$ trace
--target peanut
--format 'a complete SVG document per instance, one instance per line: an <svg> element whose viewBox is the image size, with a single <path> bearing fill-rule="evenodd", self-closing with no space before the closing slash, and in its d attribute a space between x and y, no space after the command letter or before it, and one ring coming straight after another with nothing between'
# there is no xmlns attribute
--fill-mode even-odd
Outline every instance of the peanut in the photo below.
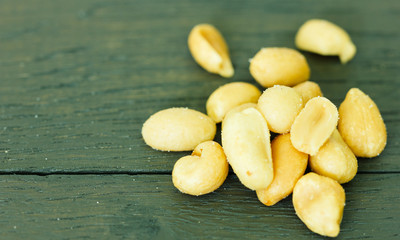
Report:
<svg viewBox="0 0 400 240"><path fill-rule="evenodd" d="M271 184L266 189L258 190L256 191L258 199L264 204L268 206L272 206L292 193L294 186L298 180L304 173L306 169L308 160L308 155L298 151L292 146L290 139L290 134L285 134L283 135L279 135L272 141L271 145L274 174L274 178Z"/></svg>
<svg viewBox="0 0 400 240"><path fill-rule="evenodd" d="M223 183L228 175L229 167L226 157L222 148L217 142L212 141L208 141L200 144L195 148L191 156L185 156L181 158L175 163L172 174L173 185L182 192L188 194L197 196L212 192L219 188Z"/></svg>
<svg viewBox="0 0 400 240"><path fill-rule="evenodd" d="M253 190L266 188L272 182L273 176L273 170L270 141L270 135L267 124L263 116L256 108L252 107L248 104L245 106L240 106L231 110L225 117L222 124L222 144L229 163L243 185Z"/></svg>
<svg viewBox="0 0 400 240"><path fill-rule="evenodd" d="M319 86L317 83L310 81L305 81L307 82L300 83L293 87L293 89L301 95L303 99L303 103L305 104L311 99L318 96L322 97L323 95Z"/></svg>
<svg viewBox="0 0 400 240"><path fill-rule="evenodd" d="M311 19L306 22L301 26L296 35L295 39L295 43L298 48L302 50L308 51L322 55L339 55L340 61L344 64L351 60L354 56L356 52L356 48L349 36L347 32L340 27L328 21L319 19Z"/></svg>
<svg viewBox="0 0 400 240"><path fill-rule="evenodd" d="M279 133L287 133L290 129L293 122L303 107L303 101L301 96L292 88L286 86L276 85L274 87L266 89L261 96L258 101L258 105L257 106L259 110L263 115L267 121L269 129L274 132Z"/></svg>
<svg viewBox="0 0 400 240"><path fill-rule="evenodd" d="M334 180L327 177L321 176L315 173L308 173L299 179L294 188L293 193L293 204L297 215L310 230L323 236L336 237L340 231L340 224L342 219L344 206L345 206L345 194L344 190L340 184Z"/></svg>
<svg viewBox="0 0 400 240"><path fill-rule="evenodd" d="M379 110L377 106L370 97L357 88L351 88L339 108L340 120L339 118L338 128L344 140L349 146L355 155L359 157L367 157L369 158L377 156L382 152L386 145L387 139L386 127Z"/></svg>
<svg viewBox="0 0 400 240"><path fill-rule="evenodd" d="M337 129L335 129L332 134L323 146L319 150L316 155L310 157L310 166L313 171L321 175L329 177L341 183L345 183L350 181L353 179L357 172L358 165L356 157L346 143L345 143Z"/></svg>
<svg viewBox="0 0 400 240"><path fill-rule="evenodd" d="M232 82L224 85L220 87L213 92L208 99L206 104L207 114L217 123L221 122L225 116L228 111L237 106L241 105L245 103L256 103L261 94L260 90L252 84L244 82Z"/></svg>
<svg viewBox="0 0 400 240"><path fill-rule="evenodd" d="M308 101L304 108L301 111L294 121L291 128L291 140L294 147L300 151L311 155L315 155L328 138L336 127L338 120L338 112L336 106L326 98L322 97L317 97Z"/></svg>
<svg viewBox="0 0 400 240"><path fill-rule="evenodd" d="M142 126L142 135L146 144L157 150L168 151L186 151L193 150L196 146L202 142L213 139L216 133L216 125L214 121L206 115L200 112L186 108L170 108L158 112L149 117Z"/></svg>
<svg viewBox="0 0 400 240"><path fill-rule="evenodd" d="M279 85L292 86L305 81L309 79L310 75L310 69L304 56L299 52L293 49L287 48L262 48L250 61L250 72L254 79L264 87L271 87L275 85Z"/></svg>
<svg viewBox="0 0 400 240"><path fill-rule="evenodd" d="M208 72L218 74L224 77L228 78L234 76L234 70L230 59L228 47L221 33L213 26L209 24L199 24L194 27L191 31L188 38L188 46L191 53L196 62Z"/></svg>

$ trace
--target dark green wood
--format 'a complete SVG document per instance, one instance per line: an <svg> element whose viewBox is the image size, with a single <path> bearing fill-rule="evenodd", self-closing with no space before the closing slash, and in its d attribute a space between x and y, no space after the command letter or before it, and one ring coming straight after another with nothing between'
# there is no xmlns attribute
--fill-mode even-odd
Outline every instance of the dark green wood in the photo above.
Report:
<svg viewBox="0 0 400 240"><path fill-rule="evenodd" d="M356 86L371 96L380 108L388 130L388 143L381 156L371 159L359 159L359 173L353 181L345 185L347 200L340 239L370 238L377 239L399 239L399 196L397 184L400 179L400 102L400 5L397 0L335 0L312 0L292 1L270 0L239 1L151 0L80 1L40 0L22 1L2 0L0 7L0 175L0 239L60 239L87 238L94 239L199 238L298 239L321 238L306 229L294 213L289 198L270 209L259 203L254 194L240 185L232 173L221 189L209 195L197 198L180 194L171 184L170 175L174 162L189 152L169 153L156 151L145 145L140 133L143 122L156 111L170 107L184 106L204 112L206 99L218 86L233 81L245 81L257 85L248 72L248 60L262 47L278 46L294 48L294 37L299 25L311 18L322 18L333 21L348 31L357 47L356 58L343 66L336 57L324 57L304 52L312 70L311 79L319 83L325 96L339 106L349 88ZM236 73L231 80L207 73L194 62L187 48L187 36L193 25L204 22L213 23L227 39Z"/></svg>
<svg viewBox="0 0 400 240"><path fill-rule="evenodd" d="M0 176L0 234L2 239L74 239L78 238L103 239L234 239L300 239L321 238L308 230L295 214L291 201L291 196L272 207L267 207L261 204L253 192L243 187L236 177L230 176L220 189L213 193L199 197L184 195L174 188L169 175L139 175L135 176L119 175L94 175L76 176L55 175L46 177L34 176ZM399 221L400 210L398 190L399 174L359 174L356 181L345 185L347 199L339 239L371 238L376 239L394 239L399 237Z"/></svg>
<svg viewBox="0 0 400 240"><path fill-rule="evenodd" d="M68 2L46 1L1 1L0 6L0 69L2 86L0 90L0 140L1 172L89 172L115 171L126 172L170 172L174 163L183 153L166 154L154 151L144 144L140 132L143 122L152 114L161 109L176 106L185 106L205 112L206 99L212 91L222 84L233 81L244 81L255 83L248 71L248 61L261 47L272 46L294 47L294 36L299 26L307 19L317 17L324 18L335 22L348 30L358 48L357 57L346 65L341 65L336 57L323 57L313 54L305 53L312 70L311 79L319 83L325 95L339 106L349 88L358 87L370 95L379 106L388 128L388 146L380 158L364 161L359 170L368 172L383 171L400 171L398 143L400 115L398 97L400 93L399 74L400 64L399 5L397 1L294 1L290 2L272 1L176 1L172 2L156 1L81 1L73 0ZM236 73L231 80L207 73L194 62L188 51L186 41L188 33L194 24L208 22L216 25L225 36L229 45Z"/></svg>

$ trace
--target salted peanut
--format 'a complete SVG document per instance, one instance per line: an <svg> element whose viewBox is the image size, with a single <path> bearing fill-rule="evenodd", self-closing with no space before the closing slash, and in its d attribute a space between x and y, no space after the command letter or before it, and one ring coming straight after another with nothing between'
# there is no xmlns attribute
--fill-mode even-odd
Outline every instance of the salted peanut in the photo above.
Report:
<svg viewBox="0 0 400 240"><path fill-rule="evenodd" d="M308 228L312 231L323 236L336 237L340 231L340 224L342 219L344 206L345 206L345 192L341 185L335 180L311 172L305 175L298 180L293 191L293 204L297 215Z"/></svg>
<svg viewBox="0 0 400 240"><path fill-rule="evenodd" d="M336 127L338 120L338 111L335 105L325 97L317 97L308 101L307 103L296 118L291 128L291 140L294 147L300 151L314 156L330 136Z"/></svg>
<svg viewBox="0 0 400 240"><path fill-rule="evenodd" d="M303 107L303 102L302 98L293 88L279 85L275 85L274 87L266 89L261 96L258 101L258 105L257 106L259 110L263 115L267 121L269 129L274 132L279 133L287 133L290 129L293 122Z"/></svg>
<svg viewBox="0 0 400 240"><path fill-rule="evenodd" d="M273 170L270 141L270 135L266 121L260 112L256 108L247 106L242 106L236 107L242 110L232 109L225 117L222 124L222 131L221 135L222 139L222 144L229 163L243 185L253 190L266 188L272 182L273 176Z"/></svg>
<svg viewBox="0 0 400 240"><path fill-rule="evenodd" d="M355 155L359 157L367 157L369 158L377 156L382 152L386 145L387 137L386 127L379 110L377 106L370 97L357 88L353 88L348 91L345 99L339 107L339 115L340 117L338 125L338 129L344 140L349 146Z"/></svg>
<svg viewBox="0 0 400 240"><path fill-rule="evenodd" d="M306 22L301 26L296 35L295 39L295 43L298 48L302 50L308 51L322 55L339 55L340 61L344 64L351 60L354 56L356 52L356 48L349 36L347 32L337 25L325 20L319 19L311 19Z"/></svg>
<svg viewBox="0 0 400 240"><path fill-rule="evenodd" d="M298 151L292 146L290 139L290 134L285 134L283 135L279 135L272 141L271 145L274 173L274 178L271 184L265 189L258 190L256 191L258 199L264 204L268 206L272 206L292 193L294 186L298 180L304 173L306 169L308 161L308 155Z"/></svg>
<svg viewBox="0 0 400 240"><path fill-rule="evenodd" d="M321 175L329 177L337 181L342 184L351 181L357 173L358 165L356 157L346 143L345 143L337 129L335 129L332 134L323 146L319 150L314 156L310 156L310 166L313 171Z"/></svg>
<svg viewBox="0 0 400 240"><path fill-rule="evenodd" d="M249 83L243 82L232 82L224 85L220 87L213 92L208 99L206 104L207 114L217 123L221 122L225 116L228 111L237 106L247 103L256 103L261 94L260 90L255 86Z"/></svg>
<svg viewBox="0 0 400 240"><path fill-rule="evenodd" d="M301 95L303 99L303 103L305 104L311 99L318 96L322 97L323 95L319 86L317 83L311 81L307 81L302 83L301 83L293 87L294 90Z"/></svg>
<svg viewBox="0 0 400 240"><path fill-rule="evenodd" d="M264 87L271 87L275 85L279 85L292 86L305 81L309 79L310 75L310 69L304 56L299 52L293 49L287 48L262 48L250 61L250 72L254 79Z"/></svg>
<svg viewBox="0 0 400 240"><path fill-rule="evenodd" d="M219 188L223 183L228 175L229 167L226 157L222 148L217 142L211 141L207 141L198 145L190 156L185 156L181 158L175 163L172 174L172 178L174 186L183 193L198 196L212 192Z"/></svg>
<svg viewBox="0 0 400 240"><path fill-rule="evenodd" d="M212 140L216 133L216 125L214 121L206 115L198 111L186 108L170 108L158 112L153 115L143 124L142 131L142 135L146 144L157 150L168 151L187 151L192 150L199 144L205 141Z"/></svg>
<svg viewBox="0 0 400 240"><path fill-rule="evenodd" d="M224 77L232 77L234 74L234 70L230 59L228 47L221 33L213 26L209 24L199 24L194 27L191 31L188 38L188 43L189 49L193 57L197 63L207 71L213 73L218 74Z"/></svg>

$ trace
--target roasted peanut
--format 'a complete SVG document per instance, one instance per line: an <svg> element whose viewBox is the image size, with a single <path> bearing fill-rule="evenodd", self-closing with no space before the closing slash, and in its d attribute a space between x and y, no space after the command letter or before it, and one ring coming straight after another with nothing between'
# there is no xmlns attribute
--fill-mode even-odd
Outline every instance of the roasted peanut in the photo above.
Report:
<svg viewBox="0 0 400 240"><path fill-rule="evenodd" d="M294 147L300 151L314 156L332 133L336 127L338 120L338 111L335 105L326 98L322 97L316 97L309 100L294 121L291 128L291 140Z"/></svg>
<svg viewBox="0 0 400 240"><path fill-rule="evenodd" d="M311 98L318 97L318 96L322 97L323 95L319 86L317 83L311 81L308 81L301 83L293 87L293 89L301 95L303 99L303 103L306 104Z"/></svg>
<svg viewBox="0 0 400 240"><path fill-rule="evenodd" d="M292 86L305 81L309 79L310 75L310 70L307 62L304 56L299 52L293 49L287 48L262 48L250 61L250 72L254 79L264 87L271 87L275 85L279 85Z"/></svg>
<svg viewBox="0 0 400 240"><path fill-rule="evenodd" d="M344 183L348 182L353 179L357 172L358 166L357 160L355 156L351 150L346 143L345 143L337 129L335 129L332 134L323 146L319 150L314 156L310 156L310 166L313 171L321 175L332 178L340 183Z"/></svg>
<svg viewBox="0 0 400 240"><path fill-rule="evenodd" d="M356 48L349 36L347 32L340 27L328 21L319 19L311 19L304 23L299 29L295 38L295 42L297 47L302 50L308 51L322 55L339 55L340 60L343 64L351 60L354 56L356 52Z"/></svg>
<svg viewBox="0 0 400 240"><path fill-rule="evenodd" d="M217 123L221 122L225 116L228 111L237 106L247 103L256 103L261 94L260 90L252 84L244 82L232 82L224 85L220 87L213 92L208 99L206 104L207 114Z"/></svg>
<svg viewBox="0 0 400 240"><path fill-rule="evenodd" d="M264 204L268 206L272 206L292 193L294 186L298 180L304 173L307 167L308 155L298 151L292 146L290 139L290 134L286 134L282 135L278 135L272 142L271 145L274 174L274 178L271 184L265 189L258 190L256 191L258 199Z"/></svg>
<svg viewBox="0 0 400 240"><path fill-rule="evenodd" d="M234 74L234 70L230 59L228 47L221 33L213 26L209 24L199 24L194 27L191 31L188 38L188 46L191 53L196 62L207 71L209 72L218 74L224 77L232 77Z"/></svg>
<svg viewBox="0 0 400 240"><path fill-rule="evenodd" d="M344 206L345 206L345 192L341 185L336 181L328 177L321 176L312 172L305 175L298 180L294 188L292 201L297 215L310 230L323 236L336 237L340 231L340 224L342 219Z"/></svg>
<svg viewBox="0 0 400 240"><path fill-rule="evenodd" d="M228 175L229 167L226 157L222 148L217 142L212 141L208 141L200 144L195 148L191 156L185 156L181 158L175 163L172 174L173 185L182 192L188 194L197 196L212 192L219 188L223 183Z"/></svg>
<svg viewBox="0 0 400 240"><path fill-rule="evenodd" d="M261 96L258 101L258 105L257 106L260 112L262 113L266 120L270 130L277 133L287 133L290 129L293 122L303 107L303 101L301 96L292 88L286 86L276 85L274 87L266 89Z"/></svg>
<svg viewBox="0 0 400 240"><path fill-rule="evenodd" d="M153 115L143 124L142 131L142 135L146 144L157 150L168 151L186 151L193 150L196 146L202 142L213 139L216 133L216 125L214 121L206 115L200 112L186 108L170 108L158 112Z"/></svg>
<svg viewBox="0 0 400 240"><path fill-rule="evenodd" d="M270 141L270 135L267 124L263 116L257 109L246 104L245 106L239 106L231 110L225 117L222 124L222 144L229 163L241 182L250 189L254 190L266 188L271 182L273 178L273 170Z"/></svg>
<svg viewBox="0 0 400 240"><path fill-rule="evenodd" d="M382 152L385 147L387 140L386 126L385 125L379 110L377 106L370 97L357 88L353 88L348 91L345 99L339 107L339 112L340 120L339 118L338 128L344 140L349 146L355 155L359 157L367 157L369 158L377 156Z"/></svg>

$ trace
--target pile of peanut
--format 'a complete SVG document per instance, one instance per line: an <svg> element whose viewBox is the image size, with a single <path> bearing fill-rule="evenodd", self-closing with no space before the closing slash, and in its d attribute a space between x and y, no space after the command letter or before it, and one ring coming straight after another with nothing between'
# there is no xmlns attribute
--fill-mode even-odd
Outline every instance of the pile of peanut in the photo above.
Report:
<svg viewBox="0 0 400 240"><path fill-rule="evenodd" d="M183 193L197 196L212 192L222 185L228 174L230 165L243 186L255 191L260 202L268 206L274 205L292 193L293 205L297 215L311 231L326 236L334 237L339 234L345 201L345 192L341 184L348 182L354 178L358 169L357 157L366 157L371 158L379 155L385 147L387 138L385 125L378 109L373 100L359 89L353 88L349 90L339 109L328 99L324 97L318 84L310 81L310 69L305 57L297 50L286 48L262 48L250 61L250 73L258 83L267 89L262 92L254 85L244 82L232 82L218 88L209 97L206 104L207 114L186 108L172 108L160 111L151 116L143 125L142 135L146 144L157 150L168 151L194 151L191 155L180 158L174 166L172 174L173 185ZM298 31L295 41L298 48L323 55L338 55L343 64L355 56L356 49L349 36L343 29L334 24L324 20L313 19L306 22ZM207 71L226 77L232 77L234 72L226 42L220 32L210 24L201 24L194 27L189 35L188 41L189 49L195 61ZM213 140L215 136L217 123L221 123L221 145ZM270 131L278 134L271 143ZM305 174L308 163L312 172Z"/></svg>

